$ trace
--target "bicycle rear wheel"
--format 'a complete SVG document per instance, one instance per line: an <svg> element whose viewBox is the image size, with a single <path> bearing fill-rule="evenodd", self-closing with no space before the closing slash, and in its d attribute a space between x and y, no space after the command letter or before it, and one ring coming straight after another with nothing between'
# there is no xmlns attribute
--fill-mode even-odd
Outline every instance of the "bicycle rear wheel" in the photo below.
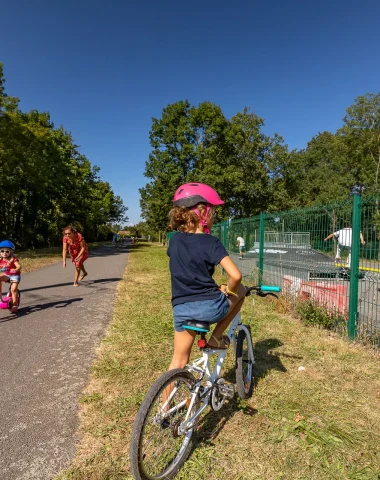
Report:
<svg viewBox="0 0 380 480"><path fill-rule="evenodd" d="M251 397L254 385L253 372L253 362L249 354L248 340L251 343L251 339L244 330L240 330L237 338L236 355L236 369L235 371L238 394L243 400Z"/></svg>
<svg viewBox="0 0 380 480"><path fill-rule="evenodd" d="M131 442L130 455L132 474L136 480L150 480L171 479L176 475L190 454L192 443L192 436L194 432L194 427L183 433L178 432L178 428L185 418L191 399L192 390L196 381L191 373L183 369L177 369L166 372L154 383L148 392L139 410L134 423ZM166 406L164 401L169 395L170 400Z"/></svg>

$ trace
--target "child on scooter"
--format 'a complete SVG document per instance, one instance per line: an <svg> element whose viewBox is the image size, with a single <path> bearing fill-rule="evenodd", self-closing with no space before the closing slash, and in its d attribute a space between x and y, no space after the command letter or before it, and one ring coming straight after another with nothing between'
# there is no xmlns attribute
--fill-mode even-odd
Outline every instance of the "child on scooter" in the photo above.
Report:
<svg viewBox="0 0 380 480"><path fill-rule="evenodd" d="M11 312L16 313L18 309L18 286L20 282L21 274L21 265L18 259L14 254L15 246L10 240L5 240L0 243L0 292L2 292L2 282L11 284L12 303Z"/></svg>

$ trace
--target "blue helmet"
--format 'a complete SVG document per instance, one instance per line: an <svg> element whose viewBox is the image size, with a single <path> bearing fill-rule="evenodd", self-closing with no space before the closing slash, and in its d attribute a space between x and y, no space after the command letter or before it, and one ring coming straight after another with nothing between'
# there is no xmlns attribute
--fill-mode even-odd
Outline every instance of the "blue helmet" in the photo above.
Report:
<svg viewBox="0 0 380 480"><path fill-rule="evenodd" d="M8 248L14 251L15 249L15 245L9 240L4 240L0 242L0 249L1 247L5 248Z"/></svg>

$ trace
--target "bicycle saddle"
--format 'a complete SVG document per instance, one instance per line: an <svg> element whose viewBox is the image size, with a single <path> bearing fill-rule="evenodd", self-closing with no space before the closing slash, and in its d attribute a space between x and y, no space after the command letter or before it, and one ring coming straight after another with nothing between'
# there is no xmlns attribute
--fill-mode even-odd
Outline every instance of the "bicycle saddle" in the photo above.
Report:
<svg viewBox="0 0 380 480"><path fill-rule="evenodd" d="M195 321L185 321L182 325L183 329L193 330L199 332L206 332L206 333L210 331L210 324L207 322L198 321L194 320Z"/></svg>

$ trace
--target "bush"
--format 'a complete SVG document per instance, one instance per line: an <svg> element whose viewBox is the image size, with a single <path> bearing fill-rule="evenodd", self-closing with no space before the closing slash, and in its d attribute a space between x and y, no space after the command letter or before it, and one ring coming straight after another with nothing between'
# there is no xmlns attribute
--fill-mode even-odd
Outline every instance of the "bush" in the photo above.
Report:
<svg viewBox="0 0 380 480"><path fill-rule="evenodd" d="M296 306L296 312L300 319L304 321L306 325L316 326L325 328L329 330L332 330L338 327L346 326L346 317L342 313L338 312L333 312L325 307L318 305L314 303L310 300L304 300L299 302Z"/></svg>

